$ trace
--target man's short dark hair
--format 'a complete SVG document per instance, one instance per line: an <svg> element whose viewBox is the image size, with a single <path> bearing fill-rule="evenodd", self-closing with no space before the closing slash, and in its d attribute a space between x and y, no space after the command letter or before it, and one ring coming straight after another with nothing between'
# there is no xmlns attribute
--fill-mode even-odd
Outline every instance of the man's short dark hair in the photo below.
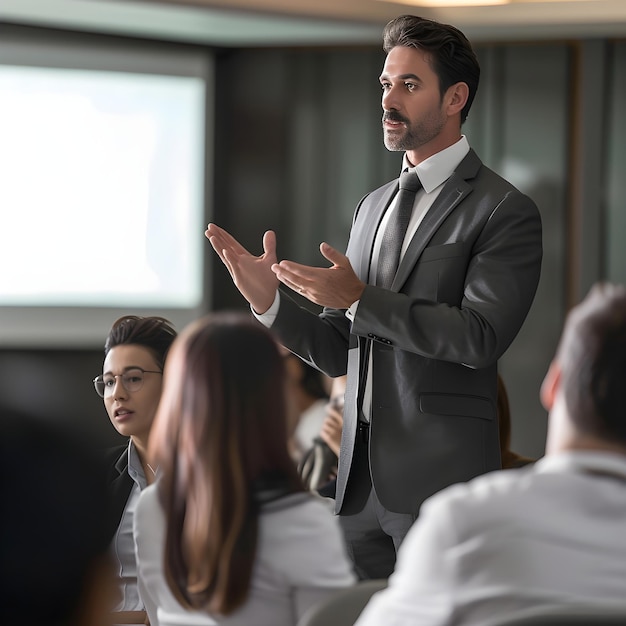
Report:
<svg viewBox="0 0 626 626"><path fill-rule="evenodd" d="M561 384L569 416L581 431L615 442L626 445L626 413L624 395L626 376L626 288L620 285L605 284L595 285L583 302L573 309L568 316L557 354L557 361L561 370Z"/></svg>

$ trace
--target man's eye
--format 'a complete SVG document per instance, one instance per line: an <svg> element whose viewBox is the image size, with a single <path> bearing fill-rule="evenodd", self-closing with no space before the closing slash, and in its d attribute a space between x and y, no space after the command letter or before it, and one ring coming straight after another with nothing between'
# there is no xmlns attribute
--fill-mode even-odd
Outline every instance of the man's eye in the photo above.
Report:
<svg viewBox="0 0 626 626"><path fill-rule="evenodd" d="M406 89L410 92L414 91L416 88L417 87L416 84L408 82L406 82L405 85Z"/></svg>
<svg viewBox="0 0 626 626"><path fill-rule="evenodd" d="M390 85L389 83L381 83L381 88L384 92L385 91L388 89L389 89Z"/></svg>
<svg viewBox="0 0 626 626"><path fill-rule="evenodd" d="M115 383L115 379L105 379L103 382L105 387L113 387Z"/></svg>

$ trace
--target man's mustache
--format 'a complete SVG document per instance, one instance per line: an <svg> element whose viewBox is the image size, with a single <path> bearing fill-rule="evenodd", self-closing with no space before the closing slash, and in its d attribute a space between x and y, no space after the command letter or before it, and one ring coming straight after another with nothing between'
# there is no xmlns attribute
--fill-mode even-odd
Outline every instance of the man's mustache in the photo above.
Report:
<svg viewBox="0 0 626 626"><path fill-rule="evenodd" d="M405 118L397 112L390 111L383 113L382 121L384 122L388 121L393 122L399 122L403 123L407 125L409 124L409 120Z"/></svg>

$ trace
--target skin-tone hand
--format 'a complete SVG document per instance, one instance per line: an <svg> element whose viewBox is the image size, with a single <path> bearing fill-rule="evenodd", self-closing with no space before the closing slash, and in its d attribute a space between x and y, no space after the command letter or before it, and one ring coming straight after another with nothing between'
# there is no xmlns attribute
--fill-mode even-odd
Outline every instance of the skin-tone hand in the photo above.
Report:
<svg viewBox="0 0 626 626"><path fill-rule="evenodd" d="M338 408L329 403L327 409L327 413L321 428L320 435L332 451L339 457L342 429L343 425L342 408Z"/></svg>
<svg viewBox="0 0 626 626"><path fill-rule="evenodd" d="M309 300L319 305L342 309L347 309L356 301L360 299L366 285L357 277L352 268L348 258L326 243L321 243L320 248L321 254L332 263L332 267L324 268L312 267L285 260L272 265L271 269L279 280L288 287L300 293Z"/></svg>
<svg viewBox="0 0 626 626"><path fill-rule="evenodd" d="M277 263L276 248L276 237L274 231L266 231L263 237L263 254L259 256L254 256L247 250L228 232L214 224L209 223L205 235L220 258L229 271L235 285L257 313L261 314L267 312L274 300L279 283L277 278L271 268Z"/></svg>

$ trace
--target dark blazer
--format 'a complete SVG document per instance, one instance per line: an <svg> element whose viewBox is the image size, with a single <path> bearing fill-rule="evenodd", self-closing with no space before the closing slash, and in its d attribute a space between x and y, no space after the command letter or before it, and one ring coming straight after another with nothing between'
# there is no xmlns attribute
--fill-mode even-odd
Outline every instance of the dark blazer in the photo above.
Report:
<svg viewBox="0 0 626 626"><path fill-rule="evenodd" d="M305 310L283 291L278 315L272 327L284 345L332 377L348 373L343 433L337 481L336 512L341 512L346 489L353 489L350 478L356 436L359 380L364 378L370 350L373 358L372 412L369 445L370 473L379 501L390 511L415 514L423 500L444 487L500 467L500 459L496 410L496 364L517 334L531 306L539 280L542 252L540 215L534 202L483 164L472 149L447 182L420 225L401 262L390 291L368 284L362 296L352 324L341 310L327 308L318 316ZM379 222L397 190L397 179L365 196L356 209L346 254L359 278L368 283L372 249Z"/></svg>
<svg viewBox="0 0 626 626"><path fill-rule="evenodd" d="M106 449L104 456L104 461L107 474L107 481L109 500L109 513L108 526L110 539L112 540L120 523L123 512L134 483L128 472L128 443Z"/></svg>

